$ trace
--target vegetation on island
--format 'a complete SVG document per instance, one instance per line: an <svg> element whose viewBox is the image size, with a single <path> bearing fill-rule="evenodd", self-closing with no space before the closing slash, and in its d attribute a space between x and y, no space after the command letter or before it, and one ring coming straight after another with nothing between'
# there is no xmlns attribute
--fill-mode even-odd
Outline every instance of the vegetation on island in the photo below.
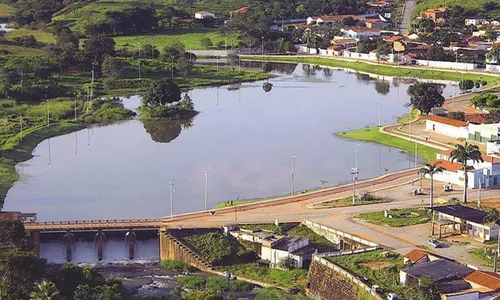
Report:
<svg viewBox="0 0 500 300"><path fill-rule="evenodd" d="M354 205L353 203L352 196L345 197L318 203L318 204L313 205L317 208L333 208L353 206L363 205L367 205L381 203L391 202L393 199L384 198L380 198L369 194L361 195L361 199L357 194L355 197Z"/></svg>
<svg viewBox="0 0 500 300"><path fill-rule="evenodd" d="M363 213L359 214L359 218L374 224L383 225L392 227L396 227L409 226L429 222L431 215L426 209L422 208L410 208L408 209L393 209L387 210L388 215L389 216L385 217L385 211L380 211L367 213Z"/></svg>

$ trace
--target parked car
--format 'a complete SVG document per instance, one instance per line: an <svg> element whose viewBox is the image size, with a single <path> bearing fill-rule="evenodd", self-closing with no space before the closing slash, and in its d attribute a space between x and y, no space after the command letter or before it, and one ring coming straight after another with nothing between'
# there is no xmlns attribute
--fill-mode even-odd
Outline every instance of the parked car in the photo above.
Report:
<svg viewBox="0 0 500 300"><path fill-rule="evenodd" d="M397 300L399 299L397 295L393 293L389 293L387 296L387 300Z"/></svg>
<svg viewBox="0 0 500 300"><path fill-rule="evenodd" d="M377 285L372 285L371 288L372 291L376 293L382 293L382 289Z"/></svg>
<svg viewBox="0 0 500 300"><path fill-rule="evenodd" d="M442 246L441 243L440 243L435 239L429 239L428 241L428 245L429 245L435 248L440 248Z"/></svg>

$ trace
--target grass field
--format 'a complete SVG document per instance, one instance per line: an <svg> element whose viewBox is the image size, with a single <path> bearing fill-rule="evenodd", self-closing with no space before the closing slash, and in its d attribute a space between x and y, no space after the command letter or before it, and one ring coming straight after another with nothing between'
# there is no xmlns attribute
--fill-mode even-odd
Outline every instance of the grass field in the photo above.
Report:
<svg viewBox="0 0 500 300"><path fill-rule="evenodd" d="M12 16L14 9L13 7L6 4L4 4L0 3L0 18L8 18Z"/></svg>
<svg viewBox="0 0 500 300"><path fill-rule="evenodd" d="M405 287L399 284L399 271L405 268L402 256L396 253L391 252L389 257L381 257L380 254L388 250L384 249L372 251L351 255L346 255L326 258L335 264L352 273L356 274L358 278L366 277L370 281L368 285L374 284L380 286L385 294L389 292L393 292L401 296Z"/></svg>
<svg viewBox="0 0 500 300"><path fill-rule="evenodd" d="M245 264L237 264L223 268L221 269L229 271L237 276L239 276L287 288L296 287L304 287L307 281L307 275L308 271L304 269L295 269L290 271L270 268L265 266L261 266L255 263L249 263Z"/></svg>
<svg viewBox="0 0 500 300"><path fill-rule="evenodd" d="M483 11L487 13L495 13L492 11L485 11L483 4L496 2L491 0L478 0L474 1L466 0L422 0L418 2L415 8L414 15L418 15L421 11L429 8L446 7L461 6L468 10L472 10ZM494 10L498 13L498 9Z"/></svg>
<svg viewBox="0 0 500 300"><path fill-rule="evenodd" d="M369 213L361 213L359 216L360 219L365 220L371 223L388 226L395 227L409 226L429 222L431 215L423 209L417 208L412 208L408 209L392 209L388 211L388 214L392 215L392 218L384 218L384 211L373 212ZM403 216L403 214L407 214L408 212L411 216Z"/></svg>
<svg viewBox="0 0 500 300"><path fill-rule="evenodd" d="M472 250L469 253L476 258L481 261L483 265L489 267L493 267L494 263L494 255L491 253L486 252L484 248L476 248Z"/></svg>
<svg viewBox="0 0 500 300"><path fill-rule="evenodd" d="M349 69L358 71L386 76L401 77L410 77L435 80L458 81L462 80L462 74L457 72L416 68L401 67L369 63L351 61L329 58L305 57L294 56L282 57L273 57L247 56L243 60L261 60L281 62L288 62L303 63ZM500 85L500 77L496 76L465 73L463 77L465 79L470 79L475 81L480 79L488 82L488 86Z"/></svg>
<svg viewBox="0 0 500 300"><path fill-rule="evenodd" d="M38 42L47 44L54 43L56 42L54 36L50 33L40 30L34 30L26 28L20 28L13 31L8 32L5 36L7 40L11 41L15 39L13 38L24 36L28 36L33 35Z"/></svg>
<svg viewBox="0 0 500 300"><path fill-rule="evenodd" d="M316 248L320 252L326 252L333 251L337 245L331 242L324 237L314 232L306 226L301 225L295 227L288 231L287 230L287 235L300 237L309 238L310 244L311 246Z"/></svg>
<svg viewBox="0 0 500 300"><path fill-rule="evenodd" d="M352 202L352 197L349 196L344 198L336 199L321 203L315 206L319 207L323 207L334 208L342 207L353 206ZM367 205L381 203L390 202L393 200L391 199L369 199L360 200L356 195L355 200L355 204L354 206L363 205Z"/></svg>
<svg viewBox="0 0 500 300"><path fill-rule="evenodd" d="M20 46L12 45L8 45L0 44L0 50L5 50L13 54L32 55L41 55L45 52L41 49L37 48L29 48Z"/></svg>
<svg viewBox="0 0 500 300"><path fill-rule="evenodd" d="M166 46L171 45L175 42L180 42L184 44L187 51L192 50L198 50L203 49L200 42L204 38L209 38L215 46L219 42L226 42L229 49L231 44L231 43L236 46L238 42L237 38L233 37L229 37L226 39L215 30L213 29L186 29L184 30L179 30L165 31L162 33L157 33L149 35L122 36L114 38L118 49L125 48L125 47L131 50L137 49L140 43L141 45L150 44L155 46L162 52Z"/></svg>
<svg viewBox="0 0 500 300"><path fill-rule="evenodd" d="M379 127L371 127L345 132L337 133L338 136L357 140L368 141L374 142L393 147L400 149L406 152L413 153L415 152L415 143L403 139L379 132ZM418 154L424 158L429 161L434 160L436 156L436 154L439 150L431 147L419 144L417 150L418 148Z"/></svg>

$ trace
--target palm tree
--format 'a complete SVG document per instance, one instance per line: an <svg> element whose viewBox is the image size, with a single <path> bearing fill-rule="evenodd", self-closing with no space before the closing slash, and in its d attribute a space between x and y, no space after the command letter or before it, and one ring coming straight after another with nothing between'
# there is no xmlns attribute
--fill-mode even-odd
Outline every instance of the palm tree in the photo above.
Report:
<svg viewBox="0 0 500 300"><path fill-rule="evenodd" d="M472 161L474 163L483 162L482 156L478 146L477 145L469 144L466 141L464 145L458 144L456 145L456 149L451 152L450 159L452 162L456 161L464 166L463 171L464 169L464 181L463 202L467 204L468 173L471 168L468 164L469 161Z"/></svg>
<svg viewBox="0 0 500 300"><path fill-rule="evenodd" d="M433 178L434 174L440 173L446 170L445 169L445 168L436 166L441 163L439 162L436 163L432 165L428 163L427 163L422 167L418 170L418 174L421 175L426 176L424 175L429 175L430 179L430 193L429 191L430 199L430 207L433 207L433 188L434 190L433 183Z"/></svg>
<svg viewBox="0 0 500 300"><path fill-rule="evenodd" d="M34 290L30 295L30 299L33 300L54 300L59 294L59 292L55 285L55 284L50 281L45 281L45 280L36 285Z"/></svg>
<svg viewBox="0 0 500 300"><path fill-rule="evenodd" d="M305 30L305 31L302 37L302 41L307 45L308 48L314 45L315 48L316 42L316 34L311 30Z"/></svg>

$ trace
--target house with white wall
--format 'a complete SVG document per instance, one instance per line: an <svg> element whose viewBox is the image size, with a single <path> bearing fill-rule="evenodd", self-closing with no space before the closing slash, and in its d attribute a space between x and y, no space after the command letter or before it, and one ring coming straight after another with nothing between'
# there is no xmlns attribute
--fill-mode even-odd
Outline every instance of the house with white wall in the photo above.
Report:
<svg viewBox="0 0 500 300"><path fill-rule="evenodd" d="M465 24L466 26L473 25L475 26L480 25L484 22L486 21L486 19L481 17L477 17L473 18L466 18L465 20Z"/></svg>
<svg viewBox="0 0 500 300"><path fill-rule="evenodd" d="M315 23L319 25L328 24L336 24L342 23L343 19L351 18L355 20L364 22L366 19L366 17L362 15L324 15L322 16L315 16L309 17L306 19L306 23L309 24L313 24Z"/></svg>
<svg viewBox="0 0 500 300"><path fill-rule="evenodd" d="M468 138L468 131L466 127L467 123L466 122L449 118L435 115L430 115L426 120L426 131L433 132L455 138L464 138L464 139Z"/></svg>
<svg viewBox="0 0 500 300"><path fill-rule="evenodd" d="M371 28L365 27L356 26L352 27L346 27L341 29L341 33L343 33L345 37L349 38L353 38L357 39L366 38L374 36L380 36L381 32L382 31L378 28Z"/></svg>
<svg viewBox="0 0 500 300"><path fill-rule="evenodd" d="M488 213L484 211L457 204L457 205L436 206L430 209L438 213L438 221L452 221L453 223L443 226L448 226L453 230L459 232L460 234L465 233L469 234L478 240L482 242L494 240L497 240L500 226L494 223L486 223L484 220Z"/></svg>
<svg viewBox="0 0 500 300"><path fill-rule="evenodd" d="M430 162L431 165L437 164L437 167L442 167L445 169L443 172L437 173L433 175L433 179L444 183L450 185L464 186L464 181L465 173L463 169L463 165L458 163L446 160L442 160L438 159ZM479 188L480 181L483 177L482 172L484 171L481 169L476 169L472 168L467 172L468 176L468 188Z"/></svg>
<svg viewBox="0 0 500 300"><path fill-rule="evenodd" d="M195 19L200 19L211 18L215 18L215 14L207 11L199 11L195 13Z"/></svg>
<svg viewBox="0 0 500 300"><path fill-rule="evenodd" d="M312 255L318 251L309 245L309 238L285 236L280 239L276 241L265 241L262 245L262 252L261 259L270 261L270 267L274 268L278 267L280 262L285 258L290 257L296 260L298 268L303 268L305 260L312 260Z"/></svg>

